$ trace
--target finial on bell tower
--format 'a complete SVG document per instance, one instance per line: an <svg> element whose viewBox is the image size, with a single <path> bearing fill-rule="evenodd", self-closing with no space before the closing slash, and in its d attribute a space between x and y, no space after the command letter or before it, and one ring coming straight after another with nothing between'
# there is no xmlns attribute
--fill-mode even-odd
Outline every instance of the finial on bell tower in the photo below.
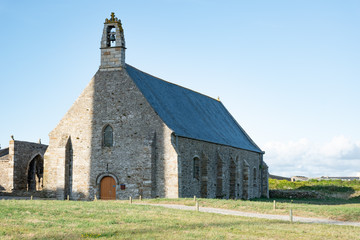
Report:
<svg viewBox="0 0 360 240"><path fill-rule="evenodd" d="M125 44L124 31L121 22L115 15L112 11L110 19L106 18L105 20L102 38L101 41L101 61L100 70L117 70L125 66L125 48L126 50Z"/></svg>

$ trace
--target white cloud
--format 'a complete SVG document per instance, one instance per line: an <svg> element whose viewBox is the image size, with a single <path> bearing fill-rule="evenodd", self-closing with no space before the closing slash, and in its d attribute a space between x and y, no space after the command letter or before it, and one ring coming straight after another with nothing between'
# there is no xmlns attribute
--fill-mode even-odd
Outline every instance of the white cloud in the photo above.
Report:
<svg viewBox="0 0 360 240"><path fill-rule="evenodd" d="M322 147L321 152L324 156L341 159L360 159L360 143L353 142L343 136L338 136L340 137L334 137L330 142L326 144Z"/></svg>
<svg viewBox="0 0 360 240"><path fill-rule="evenodd" d="M356 176L360 169L360 142L355 142L343 136L337 136L328 142L320 145L312 142L305 138L296 141L284 142L270 142L264 145L264 149L266 153L264 157L269 166L270 173L284 176L303 175L311 177L328 176Z"/></svg>

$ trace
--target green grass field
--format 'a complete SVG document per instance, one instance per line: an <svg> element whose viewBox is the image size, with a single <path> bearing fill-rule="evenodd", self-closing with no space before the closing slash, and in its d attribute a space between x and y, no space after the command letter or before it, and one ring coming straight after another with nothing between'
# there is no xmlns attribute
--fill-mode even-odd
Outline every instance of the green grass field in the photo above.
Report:
<svg viewBox="0 0 360 240"><path fill-rule="evenodd" d="M124 201L105 201L83 202L78 201L22 200L0 200L0 239L127 239L313 239L359 239L360 233L360 227L312 224L292 223L279 221L229 216L198 212L169 209L158 207L129 204ZM263 209L268 207L267 203L255 201L237 201L242 205L255 209ZM223 205L228 202L228 207L236 201L226 200L216 200L212 203L200 199L201 204ZM184 199L189 205L192 199Z"/></svg>

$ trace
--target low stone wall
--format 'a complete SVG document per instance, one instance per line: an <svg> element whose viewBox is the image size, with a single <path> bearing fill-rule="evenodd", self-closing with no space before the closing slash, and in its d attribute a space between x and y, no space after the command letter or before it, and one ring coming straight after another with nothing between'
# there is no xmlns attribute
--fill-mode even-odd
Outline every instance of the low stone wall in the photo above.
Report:
<svg viewBox="0 0 360 240"><path fill-rule="evenodd" d="M270 198L278 198L297 199L322 199L326 197L322 194L316 191L311 191L291 190L270 190L269 193Z"/></svg>

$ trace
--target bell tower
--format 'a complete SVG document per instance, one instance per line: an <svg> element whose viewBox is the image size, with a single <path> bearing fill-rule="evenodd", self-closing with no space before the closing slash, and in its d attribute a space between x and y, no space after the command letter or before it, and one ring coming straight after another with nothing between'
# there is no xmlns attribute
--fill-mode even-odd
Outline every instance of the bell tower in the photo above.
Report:
<svg viewBox="0 0 360 240"><path fill-rule="evenodd" d="M101 61L100 70L106 71L113 70L118 70L125 67L125 42L124 33L121 22L115 15L112 11L110 19L105 19L104 27L101 42Z"/></svg>

